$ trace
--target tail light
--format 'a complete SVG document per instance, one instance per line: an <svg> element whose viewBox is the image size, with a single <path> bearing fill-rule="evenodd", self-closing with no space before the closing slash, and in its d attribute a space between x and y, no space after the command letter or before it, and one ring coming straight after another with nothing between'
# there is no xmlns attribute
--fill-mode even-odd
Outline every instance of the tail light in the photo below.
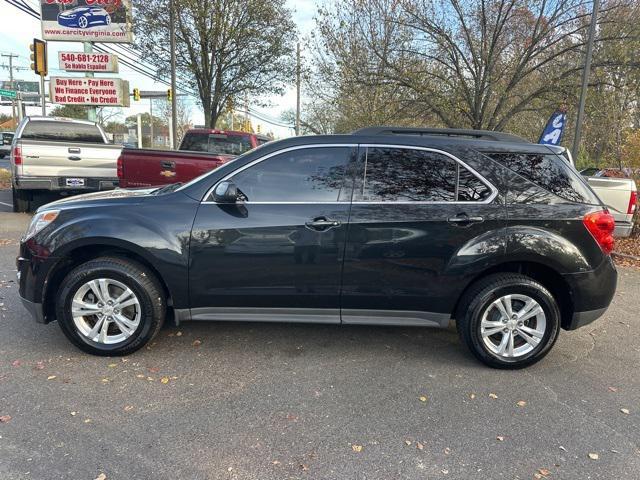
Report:
<svg viewBox="0 0 640 480"><path fill-rule="evenodd" d="M124 176L123 167L123 160L122 155L120 155L117 160L117 176L119 180L123 180Z"/></svg>
<svg viewBox="0 0 640 480"><path fill-rule="evenodd" d="M613 235L615 227L615 221L612 215L607 210L590 213L584 216L583 221L585 226L605 254L609 254L613 251L615 243Z"/></svg>
<svg viewBox="0 0 640 480"><path fill-rule="evenodd" d="M22 164L22 160L21 147L16 146L13 150L13 154L14 164L16 165L20 165Z"/></svg>
<svg viewBox="0 0 640 480"><path fill-rule="evenodd" d="M632 191L630 197L627 213L628 214L634 214L636 210L637 206L637 191Z"/></svg>

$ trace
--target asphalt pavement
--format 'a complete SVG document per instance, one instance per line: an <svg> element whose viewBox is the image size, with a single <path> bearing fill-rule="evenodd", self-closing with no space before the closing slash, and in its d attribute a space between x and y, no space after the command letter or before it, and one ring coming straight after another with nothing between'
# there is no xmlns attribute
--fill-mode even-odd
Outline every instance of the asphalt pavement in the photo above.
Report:
<svg viewBox="0 0 640 480"><path fill-rule="evenodd" d="M9 170L10 168L10 163L9 156L4 156L6 157L0 158L0 169L5 169Z"/></svg>
<svg viewBox="0 0 640 480"><path fill-rule="evenodd" d="M207 322L165 326L151 346L125 358L98 358L81 353L67 341L56 324L36 325L20 304L15 281L16 242L30 217L23 214L0 213L0 479L278 479L300 478L317 479L640 479L640 270L620 269L618 294L605 317L578 331L561 333L558 343L544 361L521 371L496 371L479 364L464 348L453 329L400 328Z"/></svg>

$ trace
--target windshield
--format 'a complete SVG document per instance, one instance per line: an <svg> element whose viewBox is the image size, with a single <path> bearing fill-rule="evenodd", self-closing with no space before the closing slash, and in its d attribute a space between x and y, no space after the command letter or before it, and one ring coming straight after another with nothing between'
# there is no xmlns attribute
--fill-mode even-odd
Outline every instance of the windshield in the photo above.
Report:
<svg viewBox="0 0 640 480"><path fill-rule="evenodd" d="M239 155L251 149L252 146L248 135L234 135L222 133L191 132L186 134L179 150L185 150L220 154Z"/></svg>

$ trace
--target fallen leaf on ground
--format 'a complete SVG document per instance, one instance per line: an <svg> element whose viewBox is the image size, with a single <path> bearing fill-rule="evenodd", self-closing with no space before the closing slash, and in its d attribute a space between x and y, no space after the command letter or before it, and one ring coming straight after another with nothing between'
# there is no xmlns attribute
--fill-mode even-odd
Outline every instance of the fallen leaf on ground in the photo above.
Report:
<svg viewBox="0 0 640 480"><path fill-rule="evenodd" d="M628 415L630 412L630 410L626 408L621 408L620 411L624 414Z"/></svg>
<svg viewBox="0 0 640 480"><path fill-rule="evenodd" d="M199 340L195 340L192 344L193 346L197 346L201 345L202 342Z"/></svg>
<svg viewBox="0 0 640 480"><path fill-rule="evenodd" d="M418 450L422 450L424 449L424 445L422 443L418 442L417 441L416 447Z"/></svg>
<svg viewBox="0 0 640 480"><path fill-rule="evenodd" d="M69 415L73 416L77 415L77 412L75 411L73 411L69 413L71 414Z"/></svg>
<svg viewBox="0 0 640 480"><path fill-rule="evenodd" d="M10 364L15 367L19 367L21 365L21 361L19 360L15 360Z"/></svg>
<svg viewBox="0 0 640 480"><path fill-rule="evenodd" d="M588 457L593 460L597 460L599 459L599 455L596 453L588 453Z"/></svg>
<svg viewBox="0 0 640 480"><path fill-rule="evenodd" d="M473 400L474 399L476 398L476 395L473 393L472 392L469 396L469 398Z"/></svg>
<svg viewBox="0 0 640 480"><path fill-rule="evenodd" d="M527 402L523 400L521 400L517 402L517 406L522 407L526 406Z"/></svg>
<svg viewBox="0 0 640 480"><path fill-rule="evenodd" d="M112 363L108 365L108 368L115 368L117 365L118 364Z"/></svg>
<svg viewBox="0 0 640 480"><path fill-rule="evenodd" d="M545 468L540 468L539 470L538 468L538 473L544 477L545 477L551 474L550 470L549 470Z"/></svg>
<svg viewBox="0 0 640 480"><path fill-rule="evenodd" d="M445 455L449 455L451 453L451 449L448 447L447 446L444 450Z"/></svg>
<svg viewBox="0 0 640 480"><path fill-rule="evenodd" d="M427 402L428 398L429 397L422 395L424 396L420 396L419 399L422 402Z"/></svg>
<svg viewBox="0 0 640 480"><path fill-rule="evenodd" d="M130 411L134 409L134 406L132 405L128 405L124 407L124 411Z"/></svg>
<svg viewBox="0 0 640 480"><path fill-rule="evenodd" d="M141 374L137 374L136 377L139 378L145 378L145 375Z"/></svg>
<svg viewBox="0 0 640 480"><path fill-rule="evenodd" d="M405 440L405 444L408 446L411 445L412 442L409 440Z"/></svg>
<svg viewBox="0 0 640 480"><path fill-rule="evenodd" d="M9 415L3 415L1 416L0 417L0 423L8 423L10 421L12 417Z"/></svg>
<svg viewBox="0 0 640 480"><path fill-rule="evenodd" d="M489 397L493 399L497 399L498 397L495 393L491 393L490 392Z"/></svg>
<svg viewBox="0 0 640 480"><path fill-rule="evenodd" d="M108 383L109 381L109 379L107 378L102 378L101 382L104 383Z"/></svg>
<svg viewBox="0 0 640 480"><path fill-rule="evenodd" d="M616 387L610 386L609 385L608 390L612 392L617 392L618 389Z"/></svg>
<svg viewBox="0 0 640 480"><path fill-rule="evenodd" d="M558 447L563 451L567 452L567 449L563 446Z"/></svg>
<svg viewBox="0 0 640 480"><path fill-rule="evenodd" d="M280 465L281 463L280 461L276 460L272 461L272 464L275 465Z"/></svg>
<svg viewBox="0 0 640 480"><path fill-rule="evenodd" d="M449 471L445 469L441 470L441 473L445 474L445 475L449 473Z"/></svg>
<svg viewBox="0 0 640 480"><path fill-rule="evenodd" d="M309 469L309 467L308 466L304 464L300 464L300 467L302 471L308 471Z"/></svg>
<svg viewBox="0 0 640 480"><path fill-rule="evenodd" d="M83 421L85 423L91 423L91 419L88 418Z"/></svg>
<svg viewBox="0 0 640 480"><path fill-rule="evenodd" d="M361 452L363 448L361 445L353 444L352 446L352 450L355 452Z"/></svg>
<svg viewBox="0 0 640 480"><path fill-rule="evenodd" d="M105 474L103 473L102 473L94 480L106 480L107 478Z"/></svg>
<svg viewBox="0 0 640 480"><path fill-rule="evenodd" d="M176 334L177 338L178 337L182 336L182 332L180 331L179 330Z"/></svg>
<svg viewBox="0 0 640 480"><path fill-rule="evenodd" d="M169 383L169 378L167 377L162 377L161 379L161 383L165 384Z"/></svg>
<svg viewBox="0 0 640 480"><path fill-rule="evenodd" d="M497 436L496 439L501 442L504 441L504 436Z"/></svg>
<svg viewBox="0 0 640 480"><path fill-rule="evenodd" d="M52 380L56 378L56 375L51 375L47 377L47 380Z"/></svg>
<svg viewBox="0 0 640 480"><path fill-rule="evenodd" d="M157 373L159 372L159 368L154 367L150 367L148 368L149 372L153 373Z"/></svg>

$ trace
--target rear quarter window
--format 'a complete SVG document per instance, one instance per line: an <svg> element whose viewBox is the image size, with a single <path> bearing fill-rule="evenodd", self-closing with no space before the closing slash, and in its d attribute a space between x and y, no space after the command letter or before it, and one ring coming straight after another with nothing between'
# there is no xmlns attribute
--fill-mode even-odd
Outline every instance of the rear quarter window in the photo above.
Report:
<svg viewBox="0 0 640 480"><path fill-rule="evenodd" d="M29 121L26 125L21 136L22 139L51 141L55 142L76 143L98 143L105 144L104 139L98 127L94 125L80 123L59 121Z"/></svg>
<svg viewBox="0 0 640 480"><path fill-rule="evenodd" d="M539 187L567 201L586 204L600 204L599 199L576 171L561 158L554 154L524 153L486 153L488 156Z"/></svg>

